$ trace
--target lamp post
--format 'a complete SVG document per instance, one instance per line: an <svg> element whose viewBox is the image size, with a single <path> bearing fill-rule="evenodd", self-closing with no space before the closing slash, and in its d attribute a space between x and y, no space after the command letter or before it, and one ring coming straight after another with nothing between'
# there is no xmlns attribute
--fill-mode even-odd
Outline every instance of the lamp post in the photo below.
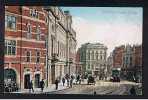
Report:
<svg viewBox="0 0 148 100"><path fill-rule="evenodd" d="M73 63L73 59L71 57L69 60L69 77L71 73L71 70L70 72L71 69L71 64Z"/></svg>

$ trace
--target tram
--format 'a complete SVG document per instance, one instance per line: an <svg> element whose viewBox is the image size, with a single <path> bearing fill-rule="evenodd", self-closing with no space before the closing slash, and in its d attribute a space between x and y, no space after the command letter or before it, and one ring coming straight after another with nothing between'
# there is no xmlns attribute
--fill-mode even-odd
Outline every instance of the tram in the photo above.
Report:
<svg viewBox="0 0 148 100"><path fill-rule="evenodd" d="M118 67L117 69L113 69L112 72L112 77L111 81L116 82L120 82L120 69Z"/></svg>

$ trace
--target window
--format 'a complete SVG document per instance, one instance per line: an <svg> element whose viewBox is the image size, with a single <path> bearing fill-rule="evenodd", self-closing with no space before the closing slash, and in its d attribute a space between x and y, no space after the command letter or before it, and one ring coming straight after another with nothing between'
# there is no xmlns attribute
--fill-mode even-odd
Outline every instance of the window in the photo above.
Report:
<svg viewBox="0 0 148 100"><path fill-rule="evenodd" d="M39 18L39 12L38 14L37 10L33 9L30 9L30 16L35 18Z"/></svg>
<svg viewBox="0 0 148 100"><path fill-rule="evenodd" d="M102 60L102 55L100 55L100 60Z"/></svg>
<svg viewBox="0 0 148 100"><path fill-rule="evenodd" d="M40 52L38 50L36 53L36 63L39 63L40 59Z"/></svg>
<svg viewBox="0 0 148 100"><path fill-rule="evenodd" d="M48 38L46 34L45 37L45 47L48 48Z"/></svg>
<svg viewBox="0 0 148 100"><path fill-rule="evenodd" d="M36 38L38 40L42 39L41 38L41 33L40 26L37 26L36 33L37 33Z"/></svg>
<svg viewBox="0 0 148 100"><path fill-rule="evenodd" d="M52 32L55 32L55 26L56 25L52 24Z"/></svg>
<svg viewBox="0 0 148 100"><path fill-rule="evenodd" d="M27 39L30 39L31 37L31 26L29 22L27 25Z"/></svg>
<svg viewBox="0 0 148 100"><path fill-rule="evenodd" d="M91 68L94 69L94 65L93 64Z"/></svg>
<svg viewBox="0 0 148 100"><path fill-rule="evenodd" d="M130 57L130 66L132 66L132 57Z"/></svg>
<svg viewBox="0 0 148 100"><path fill-rule="evenodd" d="M104 55L104 61L106 59L106 55Z"/></svg>
<svg viewBox="0 0 148 100"><path fill-rule="evenodd" d="M16 41L14 40L5 40L5 54L8 55L15 55L16 53Z"/></svg>
<svg viewBox="0 0 148 100"><path fill-rule="evenodd" d="M92 51L92 60L94 60L94 51Z"/></svg>
<svg viewBox="0 0 148 100"><path fill-rule="evenodd" d="M16 17L11 15L5 15L5 28L16 30Z"/></svg>
<svg viewBox="0 0 148 100"><path fill-rule="evenodd" d="M27 62L31 62L31 51L27 51Z"/></svg>
<svg viewBox="0 0 148 100"><path fill-rule="evenodd" d="M90 60L90 52L88 52L88 60Z"/></svg>
<svg viewBox="0 0 148 100"><path fill-rule="evenodd" d="M90 69L90 65L89 63L87 68Z"/></svg>
<svg viewBox="0 0 148 100"><path fill-rule="evenodd" d="M47 25L48 22L48 17L45 17L45 21Z"/></svg>
<svg viewBox="0 0 148 100"><path fill-rule="evenodd" d="M100 54L102 54L102 51L100 51Z"/></svg>
<svg viewBox="0 0 148 100"><path fill-rule="evenodd" d="M96 52L96 60L98 60L98 52Z"/></svg>

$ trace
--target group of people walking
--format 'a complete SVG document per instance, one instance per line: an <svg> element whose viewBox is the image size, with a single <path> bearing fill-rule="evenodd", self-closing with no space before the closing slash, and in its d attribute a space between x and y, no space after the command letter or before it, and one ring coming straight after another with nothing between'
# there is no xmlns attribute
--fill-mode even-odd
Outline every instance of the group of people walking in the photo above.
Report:
<svg viewBox="0 0 148 100"><path fill-rule="evenodd" d="M70 77L67 73L62 79L62 83L64 87L66 82L67 82L67 87L68 87L72 88L73 86L74 80L75 78L76 80L76 85L79 81L79 84L81 84L81 76L79 75L76 76L76 78L75 77L74 75L70 75ZM59 78L58 80L57 78L55 81L56 91L58 89L58 85L60 82Z"/></svg>
<svg viewBox="0 0 148 100"><path fill-rule="evenodd" d="M75 80L76 84L81 84L81 75L77 75L76 78L74 75L70 75L66 74L62 79L61 82L62 80L62 84L64 87L66 82L67 83L67 87L68 87L72 88L73 86L74 80L75 78L76 82ZM28 85L29 91L30 92L34 92L33 81L31 80ZM43 92L45 84L43 79L42 79L39 84L40 86L39 87L41 88L41 92ZM59 82L60 84L60 80L58 77L55 81L55 89L58 90Z"/></svg>

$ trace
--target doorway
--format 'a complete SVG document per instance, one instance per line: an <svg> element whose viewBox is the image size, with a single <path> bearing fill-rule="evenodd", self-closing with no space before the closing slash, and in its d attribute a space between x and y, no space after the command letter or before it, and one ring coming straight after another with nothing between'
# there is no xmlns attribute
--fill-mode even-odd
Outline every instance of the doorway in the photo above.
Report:
<svg viewBox="0 0 148 100"><path fill-rule="evenodd" d="M35 74L35 86L36 88L40 88L40 74Z"/></svg>
<svg viewBox="0 0 148 100"><path fill-rule="evenodd" d="M24 77L24 89L29 89L30 78L30 74L26 74Z"/></svg>
<svg viewBox="0 0 148 100"><path fill-rule="evenodd" d="M51 74L52 84L56 83L55 82L55 65L51 65Z"/></svg>

